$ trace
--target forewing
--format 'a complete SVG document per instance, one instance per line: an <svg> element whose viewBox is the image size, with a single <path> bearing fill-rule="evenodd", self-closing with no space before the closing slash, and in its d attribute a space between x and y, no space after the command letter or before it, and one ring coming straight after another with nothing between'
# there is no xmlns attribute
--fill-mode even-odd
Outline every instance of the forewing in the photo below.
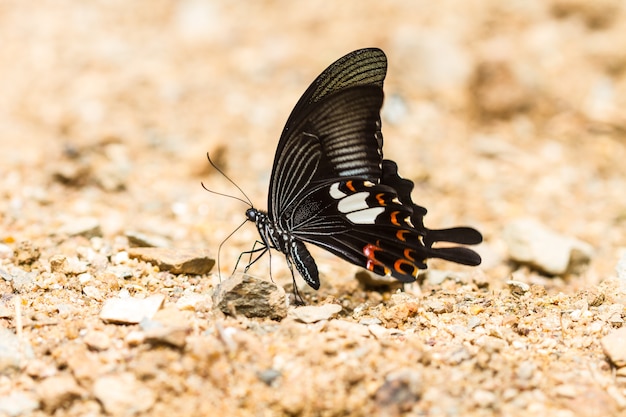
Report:
<svg viewBox="0 0 626 417"><path fill-rule="evenodd" d="M351 52L333 63L316 78L297 103L287 121L277 148L270 183L268 209L271 218L276 221L294 201L307 191L313 181L319 182L336 177L356 176L378 180L381 173L382 151L382 138L379 115L383 97L382 87L387 67L386 57L380 49L368 48Z"/></svg>
<svg viewBox="0 0 626 417"><path fill-rule="evenodd" d="M376 86L359 86L342 90L311 106L308 115L286 135L282 137L275 159L270 184L268 203L268 211L273 220L277 222L290 217L295 204L319 185L346 177L354 177L378 182L380 177L382 156L378 143L379 137L381 142L379 114L383 99L382 89Z"/></svg>

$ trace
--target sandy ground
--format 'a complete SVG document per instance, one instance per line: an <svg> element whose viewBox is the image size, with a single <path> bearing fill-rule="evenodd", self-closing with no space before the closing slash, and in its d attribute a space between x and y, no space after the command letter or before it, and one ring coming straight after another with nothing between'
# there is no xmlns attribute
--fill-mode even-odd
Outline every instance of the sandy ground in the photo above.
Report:
<svg viewBox="0 0 626 417"><path fill-rule="evenodd" d="M626 246L626 9L620 0L336 2L229 1L6 1L0 3L0 327L7 342L0 350L0 415L68 416L139 415L369 416L374 415L482 416L583 416L626 415L626 380L603 351L602 338L622 327L626 294L614 270ZM348 51L367 46L384 48L389 60L383 123L386 156L398 162L402 175L415 181L414 200L429 209L426 226L472 225L484 233L483 265L475 269L431 261L431 270L454 272L429 276L421 287L410 285L404 291L364 289L354 277L359 269L320 250L312 250L322 275L322 287L317 293L298 284L308 306L341 305L335 318L306 324L291 316L281 320L227 316L213 308L212 294L219 281L216 268L204 275L174 274L127 256L134 232L175 250L209 250L216 258L219 244L244 220L245 204L203 191L200 181L213 190L240 197L236 188L209 168L205 155L208 150L259 209L266 208L267 186L276 143L289 112L311 80L328 65ZM558 233L588 243L594 252L585 268L554 277L511 261L503 235L506 226L519 218L532 218ZM100 314L107 300L123 297L145 298L162 295L161 309L147 324L105 323ZM240 252L250 249L258 233L249 223L223 245L220 254L222 278L229 276ZM281 255L273 254L271 268L273 280L291 293L291 278ZM270 261L266 256L249 272L269 279ZM152 325L172 330L168 337L149 337ZM520 288L506 284L510 278L530 285Z"/></svg>

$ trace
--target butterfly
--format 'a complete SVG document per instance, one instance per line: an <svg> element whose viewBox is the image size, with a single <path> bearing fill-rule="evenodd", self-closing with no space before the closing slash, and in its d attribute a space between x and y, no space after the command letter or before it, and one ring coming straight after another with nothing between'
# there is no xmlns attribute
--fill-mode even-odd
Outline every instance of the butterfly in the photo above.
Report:
<svg viewBox="0 0 626 417"><path fill-rule="evenodd" d="M252 207L246 210L246 219L254 222L260 235L260 247L246 253L262 252L248 267L270 249L284 253L293 278L295 268L310 287L320 289L319 269L305 244L316 245L347 261L380 275L390 275L402 282L415 281L420 269L426 269L427 258L437 258L474 267L482 262L480 256L470 249L462 246L434 248L435 241L469 245L481 243L482 235L470 226L436 230L426 228L422 221L428 210L412 202L413 181L399 177L397 163L383 158L380 110L383 103L383 84L387 68L387 60L383 51L374 47L353 51L334 62L315 79L296 104L285 125L277 147L269 187L267 212Z"/></svg>

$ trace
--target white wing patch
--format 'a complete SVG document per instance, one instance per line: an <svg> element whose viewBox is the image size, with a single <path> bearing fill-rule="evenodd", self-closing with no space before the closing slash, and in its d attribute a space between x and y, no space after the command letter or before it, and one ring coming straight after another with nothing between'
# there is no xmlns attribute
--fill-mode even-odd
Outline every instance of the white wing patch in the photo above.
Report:
<svg viewBox="0 0 626 417"><path fill-rule="evenodd" d="M355 211L367 209L369 207L366 201L367 197L371 194L368 192L359 192L341 199L338 204L338 210L343 213L350 213Z"/></svg>
<svg viewBox="0 0 626 417"><path fill-rule="evenodd" d="M331 185L329 192L332 198L336 199L340 199L344 197L346 197L347 194L346 194L340 190L339 189L339 184L341 183L335 183Z"/></svg>
<svg viewBox="0 0 626 417"><path fill-rule="evenodd" d="M375 207L367 209L353 212L346 215L347 219L356 224L375 224L375 221L378 215L384 212L384 207Z"/></svg>

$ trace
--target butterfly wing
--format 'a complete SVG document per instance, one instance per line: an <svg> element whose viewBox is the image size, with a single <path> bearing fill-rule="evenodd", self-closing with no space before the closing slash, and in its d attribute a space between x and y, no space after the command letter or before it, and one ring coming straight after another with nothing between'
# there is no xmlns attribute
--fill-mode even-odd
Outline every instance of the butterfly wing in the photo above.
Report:
<svg viewBox="0 0 626 417"><path fill-rule="evenodd" d="M341 58L332 64L315 79L295 106L283 130L276 152L268 196L268 212L275 223L288 212L287 208L300 198L310 184L324 176L328 178L350 176L355 176L366 179L380 178L382 157L382 138L379 114L383 99L382 85L386 74L387 60L381 49L369 48L355 51Z"/></svg>
<svg viewBox="0 0 626 417"><path fill-rule="evenodd" d="M382 50L371 48L352 52L332 64L311 84L294 108L283 131L276 153L270 184L268 214L273 224L293 238L292 249L284 249L289 262L294 262L299 272L314 289L320 286L315 263L302 242L315 244L348 261L382 275L389 274L404 282L414 281L419 269L425 269L426 258L436 257L467 265L479 265L480 257L472 250L462 247L432 248L436 241L466 244L480 243L482 236L475 229L463 227L439 230L428 229L422 224L426 209L413 203L410 195L414 185L412 181L401 178L393 161L383 160L380 115L383 99L382 87L388 65Z"/></svg>

